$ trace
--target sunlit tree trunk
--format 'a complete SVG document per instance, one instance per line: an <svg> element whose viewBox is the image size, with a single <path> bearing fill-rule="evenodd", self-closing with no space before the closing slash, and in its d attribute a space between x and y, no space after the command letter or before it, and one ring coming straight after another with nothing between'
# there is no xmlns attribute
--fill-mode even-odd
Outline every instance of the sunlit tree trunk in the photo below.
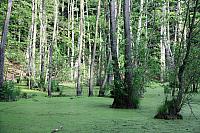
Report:
<svg viewBox="0 0 200 133"><path fill-rule="evenodd" d="M117 10L118 8L117 13L117 19L118 17L117 26L117 55L119 58L119 49L120 37L119 39L120 33L120 24L121 10L122 0L117 0L117 6L118 6Z"/></svg>
<svg viewBox="0 0 200 133"><path fill-rule="evenodd" d="M165 0L164 1L164 3L162 9L162 17L160 34L161 35L160 44L161 56L160 60L161 64L160 69L161 67L160 71L161 69L160 76L160 81L163 82L164 80L166 69L166 60L165 56L166 54L165 50L166 44L166 23L165 25L166 18L165 20L166 14L166 4Z"/></svg>
<svg viewBox="0 0 200 133"><path fill-rule="evenodd" d="M140 44L141 46L142 44L141 43L141 39L142 27L143 29L142 24L143 13L144 7L144 0L140 0L140 15L138 21L138 23L137 36L135 48L136 52L135 50L136 54L135 55L136 60L135 58L136 63L135 61L136 64L134 65L138 65L138 61L139 62L137 58L139 57L139 48L141 48Z"/></svg>
<svg viewBox="0 0 200 133"><path fill-rule="evenodd" d="M45 5L44 0L40 0L40 15L39 13L40 21L40 83L42 86L40 87L44 87L45 81L44 71L45 67L45 48L44 44L45 46L46 31L45 16L45 7L44 7Z"/></svg>
<svg viewBox="0 0 200 133"><path fill-rule="evenodd" d="M72 47L71 51L72 51L71 66L71 79L74 80L74 75L75 77L74 70L74 58L75 54L74 49L75 51L74 38L74 0L72 0L71 5L71 9L72 13L71 18L72 24L71 22L72 34Z"/></svg>
<svg viewBox="0 0 200 133"><path fill-rule="evenodd" d="M79 42L79 48L78 63L78 68L77 83L77 87L76 85L77 89L77 96L81 96L82 95L81 82L81 69L80 71L81 67L81 63L82 53L83 37L83 24L84 26L83 21L83 16L84 12L83 14L84 8L83 10L84 6L84 0L80 0L80 28L79 39L80 37Z"/></svg>
<svg viewBox="0 0 200 133"><path fill-rule="evenodd" d="M90 68L91 62L91 58L92 50L91 46L91 42L90 38L91 40L90 33L90 23L88 20L87 25L87 30L88 42L89 48L88 61L89 66L88 69L88 82L90 79L90 70L91 66ZM86 2L86 16L88 19L89 15L89 9L87 0L86 0L85 4Z"/></svg>
<svg viewBox="0 0 200 133"><path fill-rule="evenodd" d="M31 60L32 64L32 71L33 77L32 77L34 82L35 82L36 74L36 67L35 62L36 60L35 59L36 45L36 41L37 37L36 39L37 35L36 37L37 33L37 6L38 2L39 1L35 0L35 1L34 5L35 3L34 10L34 15L33 30L33 40L32 44L33 42L32 47L32 62Z"/></svg>
<svg viewBox="0 0 200 133"><path fill-rule="evenodd" d="M55 6L54 4L54 25L53 32L52 43L49 44L49 63L48 67L49 65L48 76L48 96L51 96L51 88L52 74L53 70L52 72L52 62L53 50L53 46L56 46L57 40L57 31L58 15L58 7L59 5L58 0L54 0L55 4L54 2Z"/></svg>
<svg viewBox="0 0 200 133"><path fill-rule="evenodd" d="M96 47L98 36L98 32L99 20L100 12L101 6L100 8L101 4L101 0L99 0L98 5L97 11L96 26L95 36L95 40L93 48L93 49L92 53L93 52L92 56L91 60L92 58L91 62L90 71L90 79L89 82L90 80L89 87L89 96L93 96L93 74L95 62L96 51Z"/></svg>
<svg viewBox="0 0 200 133"><path fill-rule="evenodd" d="M7 39L8 28L11 14L12 2L12 0L8 0L8 5L6 19L5 19L2 31L2 34L0 48L0 90L3 85L4 79L4 67L5 51L5 47Z"/></svg>

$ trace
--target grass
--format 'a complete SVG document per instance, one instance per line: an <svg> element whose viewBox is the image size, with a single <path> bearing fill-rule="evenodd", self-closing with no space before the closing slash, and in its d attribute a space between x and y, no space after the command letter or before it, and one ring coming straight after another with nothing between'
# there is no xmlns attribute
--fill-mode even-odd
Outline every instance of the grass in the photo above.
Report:
<svg viewBox="0 0 200 133"><path fill-rule="evenodd" d="M157 108L163 101L163 89L158 85L153 85L147 89L145 96L141 101L140 109L136 110L114 109L108 107L112 104L113 98L88 97L86 96L87 92L85 87L84 90L84 96L80 97L71 96L76 93L72 85L65 87L63 91L70 97L57 97L47 98L45 93L34 91L27 90L24 86L20 86L21 90L30 93L35 93L38 95L29 99L21 99L16 102L0 102L0 133L50 133L52 129L57 128L62 125L63 129L58 132L63 133L93 133L91 132L100 133L109 132L118 133L116 132L125 133L160 133L158 132L167 133L184 133L188 132L193 133L200 133L200 95L196 95L192 104L194 112L199 119L197 120L192 116L188 107L186 105L181 112L184 118L183 120L161 120L153 119L153 116L156 114ZM95 95L98 91L96 88Z"/></svg>

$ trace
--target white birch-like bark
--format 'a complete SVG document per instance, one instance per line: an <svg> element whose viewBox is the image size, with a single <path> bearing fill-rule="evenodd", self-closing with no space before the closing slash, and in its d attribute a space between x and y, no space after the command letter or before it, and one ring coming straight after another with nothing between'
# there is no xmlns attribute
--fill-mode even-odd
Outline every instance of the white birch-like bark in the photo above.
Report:
<svg viewBox="0 0 200 133"><path fill-rule="evenodd" d="M89 88L89 96L93 96L93 74L95 62L96 51L96 47L98 36L98 32L99 20L100 14L101 4L101 0L99 0L98 3L97 11L96 26L95 36L95 40L93 48L93 49L92 53L93 52L92 56L91 60L92 58L91 62L90 69L90 73Z"/></svg>

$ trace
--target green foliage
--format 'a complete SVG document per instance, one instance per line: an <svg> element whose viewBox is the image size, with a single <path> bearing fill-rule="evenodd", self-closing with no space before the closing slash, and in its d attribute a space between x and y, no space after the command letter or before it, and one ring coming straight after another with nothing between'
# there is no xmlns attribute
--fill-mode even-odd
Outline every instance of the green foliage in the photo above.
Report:
<svg viewBox="0 0 200 133"><path fill-rule="evenodd" d="M60 92L61 91L61 87L59 86L59 82L56 80L52 80L51 83L51 91L54 92Z"/></svg>
<svg viewBox="0 0 200 133"><path fill-rule="evenodd" d="M141 67L137 67L139 68L135 68L133 72L134 74L133 82L133 86L137 93L138 91L139 95L143 94L145 91L145 85L147 84L148 80L148 76L145 71L145 68Z"/></svg>
<svg viewBox="0 0 200 133"><path fill-rule="evenodd" d="M15 101L19 99L20 94L20 90L17 88L15 86L14 82L10 81L5 81L2 88L0 88L0 101Z"/></svg>
<svg viewBox="0 0 200 133"><path fill-rule="evenodd" d="M25 65L25 60L24 62L25 56L23 52L22 54L22 51L15 49L11 49L13 48L9 49L9 47L6 51L5 55L7 59L11 62L18 64L22 64Z"/></svg>

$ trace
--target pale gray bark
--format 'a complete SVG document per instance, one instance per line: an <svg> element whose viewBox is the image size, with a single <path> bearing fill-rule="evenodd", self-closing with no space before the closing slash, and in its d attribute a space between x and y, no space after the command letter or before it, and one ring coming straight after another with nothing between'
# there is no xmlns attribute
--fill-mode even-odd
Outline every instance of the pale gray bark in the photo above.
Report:
<svg viewBox="0 0 200 133"><path fill-rule="evenodd" d="M53 32L52 43L49 44L49 61L48 68L49 66L48 75L48 96L51 96L51 89L52 73L52 62L53 50L53 46L56 46L57 40L57 31L58 15L58 7L59 5L58 0L54 0L55 4L54 2L55 6L54 4L54 25Z"/></svg>
<svg viewBox="0 0 200 133"><path fill-rule="evenodd" d="M161 69L160 77L160 81L163 82L164 80L166 68L166 60L165 56L166 54L165 50L166 44L166 23L165 25L166 18L165 20L166 14L166 5L165 0L164 1L164 3L162 9L161 28L160 32L161 34L160 44L161 56L160 60L161 64L160 69L161 67L160 71Z"/></svg>
<svg viewBox="0 0 200 133"><path fill-rule="evenodd" d="M6 17L4 23L4 25L2 31L2 35L0 47L0 89L3 85L4 79L4 65L5 53L5 49L7 38L8 28L11 14L12 2L12 0L8 0L8 5Z"/></svg>
<svg viewBox="0 0 200 133"><path fill-rule="evenodd" d="M84 0L80 0L80 29L79 38L80 36L79 44L79 48L78 63L78 68L77 83L77 87L76 85L77 89L77 96L81 96L82 95L81 82L81 69L80 71L81 67L81 63L82 53L83 41L82 43L83 39L83 24L84 26L83 21L83 16Z"/></svg>
<svg viewBox="0 0 200 133"><path fill-rule="evenodd" d="M92 58L90 66L90 79L89 82L90 80L89 85L89 96L93 96L93 74L95 62L96 51L96 47L98 36L98 30L99 22L100 12L101 6L100 8L101 4L101 0L99 0L98 5L97 12L96 25L95 36L95 40L93 48L93 49L92 53L93 52L92 56L91 60Z"/></svg>
<svg viewBox="0 0 200 133"><path fill-rule="evenodd" d="M44 44L45 46L46 31L45 17L46 17L45 11L45 7L44 7L45 5L44 0L40 0L40 12L39 16L40 20L40 83L45 84L44 82L45 82L44 70L45 68L45 48Z"/></svg>
<svg viewBox="0 0 200 133"><path fill-rule="evenodd" d="M71 18L72 24L71 22L72 34L72 47L71 51L72 51L71 66L71 78L73 81L75 76L74 71L74 58L75 54L74 50L75 52L74 39L74 0L72 0L71 5L71 9L72 13Z"/></svg>

